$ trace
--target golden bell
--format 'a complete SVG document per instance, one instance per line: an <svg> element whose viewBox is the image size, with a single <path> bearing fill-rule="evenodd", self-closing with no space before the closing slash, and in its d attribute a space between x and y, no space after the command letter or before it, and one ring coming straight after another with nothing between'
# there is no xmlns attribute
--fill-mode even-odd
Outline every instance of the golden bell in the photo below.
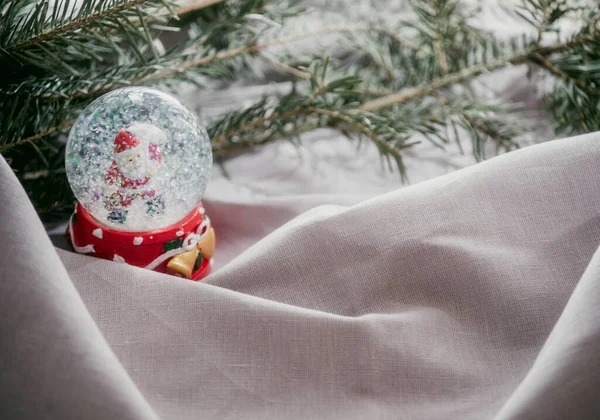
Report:
<svg viewBox="0 0 600 420"><path fill-rule="evenodd" d="M197 259L199 251L195 246L192 250L186 251L175 256L170 259L167 265L167 271L168 273L179 277L183 277L187 279L191 279L192 272Z"/></svg>
<svg viewBox="0 0 600 420"><path fill-rule="evenodd" d="M197 244L197 248L201 253L203 258L210 260L214 254L216 245L216 238L214 230L211 226L209 231Z"/></svg>

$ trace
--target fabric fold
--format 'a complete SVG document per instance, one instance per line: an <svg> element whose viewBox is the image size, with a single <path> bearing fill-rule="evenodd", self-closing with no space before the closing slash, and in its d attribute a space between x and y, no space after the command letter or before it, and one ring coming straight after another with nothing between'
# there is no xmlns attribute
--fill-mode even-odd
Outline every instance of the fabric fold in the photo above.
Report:
<svg viewBox="0 0 600 420"><path fill-rule="evenodd" d="M206 202L220 242L216 248L237 249L235 230L247 226L242 235L245 249L199 284L129 266L59 250L60 263L12 174L3 175L0 197L6 204L2 210L2 361L11 367L0 372L2 387L14 389L1 395L4 413L38 413L45 404L62 407L76 406L81 418L266 419L360 419L369 418L460 419L598 418L600 332L597 324L600 229L600 134L592 134L526 148L441 177L349 206L332 195L327 206L314 207L271 231L296 213L290 205L269 205L269 201L232 203ZM8 255L12 248L30 264L16 264ZM46 413L45 418L77 418L58 411ZM29 315L41 307L47 318ZM297 211L305 211L306 205L298 202ZM65 340L63 330L76 339Z"/></svg>
<svg viewBox="0 0 600 420"><path fill-rule="evenodd" d="M156 419L156 416L113 353L87 310L24 191L4 159L0 156L0 233L1 243L0 264L0 419L92 419L97 418L142 419Z"/></svg>

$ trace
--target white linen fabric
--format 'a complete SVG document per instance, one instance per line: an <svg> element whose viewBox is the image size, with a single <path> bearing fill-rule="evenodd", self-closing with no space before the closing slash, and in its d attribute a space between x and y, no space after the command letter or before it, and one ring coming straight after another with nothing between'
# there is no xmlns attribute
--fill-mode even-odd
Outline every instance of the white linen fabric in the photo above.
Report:
<svg viewBox="0 0 600 420"><path fill-rule="evenodd" d="M100 260L54 248L20 185L3 159L0 164L0 418L53 419L526 419L600 419L600 253L600 133L529 147L456 172L474 161L451 144L444 152L425 142L404 154L413 186L399 190L398 175L381 172L376 149L366 146L358 155L353 144L325 129L304 137L305 147L297 149L286 143L270 145L225 163L230 180L215 167L204 204L218 233L214 273L199 284L114 262ZM365 24L365 17L378 13L384 24L394 25L406 8L396 1L311 0L318 11L300 18L291 30L295 32L331 24ZM537 92L522 82L527 69L516 68L483 77L473 88L478 96L523 101L528 119L539 128L532 139L551 139L551 124L538 109ZM254 100L267 91L289 88L283 83L263 86L234 86L222 91L181 90L180 98L204 119ZM486 0L475 23L507 37L532 29L511 19L503 9L510 1ZM303 41L312 50L317 42L330 51L334 36ZM52 239L60 244L65 227L61 225ZM290 47L301 52L303 43Z"/></svg>
<svg viewBox="0 0 600 420"><path fill-rule="evenodd" d="M235 202L208 200L205 204L217 232L223 266L199 284L119 263L54 249L20 185L5 162L0 162L0 265L0 418L89 419L279 419L332 418L505 419L600 418L600 328L597 319L600 308L600 134L591 134L530 147L433 179L348 206L344 198L323 196L251 199ZM256 237L272 232L255 244Z"/></svg>

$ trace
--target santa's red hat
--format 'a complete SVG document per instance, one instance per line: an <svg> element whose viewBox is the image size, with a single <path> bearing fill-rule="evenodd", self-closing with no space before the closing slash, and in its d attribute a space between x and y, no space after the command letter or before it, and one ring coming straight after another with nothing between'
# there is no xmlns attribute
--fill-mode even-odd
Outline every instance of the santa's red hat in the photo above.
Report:
<svg viewBox="0 0 600 420"><path fill-rule="evenodd" d="M117 154L130 150L134 149L140 146L141 142L134 134L126 130L122 130L116 135L114 142L114 152Z"/></svg>

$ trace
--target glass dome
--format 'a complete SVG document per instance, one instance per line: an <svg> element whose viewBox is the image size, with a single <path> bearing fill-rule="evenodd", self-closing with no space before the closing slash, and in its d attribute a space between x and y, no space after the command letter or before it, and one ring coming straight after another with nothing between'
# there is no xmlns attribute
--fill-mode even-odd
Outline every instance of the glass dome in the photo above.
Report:
<svg viewBox="0 0 600 420"><path fill-rule="evenodd" d="M68 179L75 196L81 205L100 223L115 230L141 232L162 229L178 222L193 210L202 198L209 178L212 164L211 144L206 131L198 122L196 117L175 98L158 90L139 87L131 87L112 91L97 99L88 106L77 119L70 132L66 148L66 170Z"/></svg>

